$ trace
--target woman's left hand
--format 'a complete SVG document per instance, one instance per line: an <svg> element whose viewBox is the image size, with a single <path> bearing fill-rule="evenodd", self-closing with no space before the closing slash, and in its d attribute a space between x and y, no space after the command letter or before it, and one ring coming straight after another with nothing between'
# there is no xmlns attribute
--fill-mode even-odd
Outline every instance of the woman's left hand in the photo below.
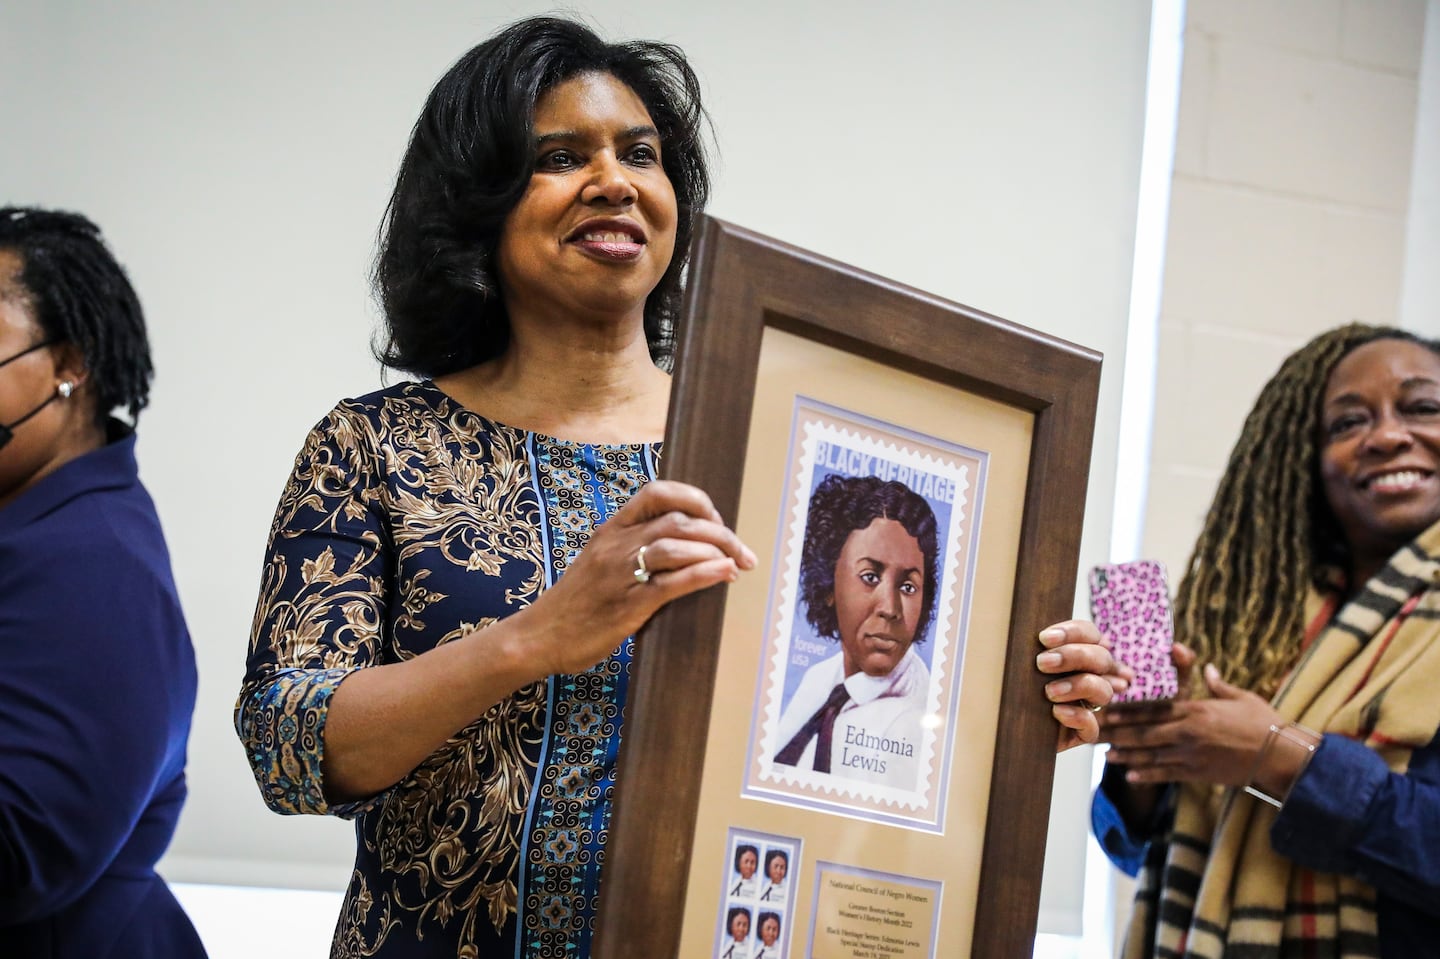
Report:
<svg viewBox="0 0 1440 959"><path fill-rule="evenodd" d="M1204 667L1203 676L1212 698L1188 700L1137 710L1117 709L1106 713L1100 740L1112 744L1106 761L1128 767L1126 781L1136 784L1156 784L1172 782L1196 782L1232 786L1246 786L1271 725L1285 726L1286 720L1260 696L1223 681L1213 663Z"/></svg>
<svg viewBox="0 0 1440 959"><path fill-rule="evenodd" d="M1127 688L1134 675L1130 669L1117 663L1110 653L1109 646L1092 623L1081 620L1071 620L1048 627L1039 633L1039 640L1047 649L1036 657L1037 668L1043 673L1053 677L1045 686L1046 697L1053 703L1052 713L1060 725L1057 741L1057 753L1081 744L1096 742L1099 736L1099 724L1095 707L1104 707L1114 694Z"/></svg>

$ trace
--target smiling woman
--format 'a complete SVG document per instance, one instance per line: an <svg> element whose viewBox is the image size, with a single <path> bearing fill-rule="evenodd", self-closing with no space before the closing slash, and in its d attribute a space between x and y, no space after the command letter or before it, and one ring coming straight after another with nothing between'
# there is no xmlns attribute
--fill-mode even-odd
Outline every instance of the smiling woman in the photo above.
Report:
<svg viewBox="0 0 1440 959"><path fill-rule="evenodd" d="M1440 932L1440 857L1420 838L1440 830L1440 629L1440 345L1399 330L1352 326L1325 333L1290 357L1262 392L1237 444L1177 598L1175 662L1185 676L1203 662L1205 679L1172 705L1106 711L1101 738L1113 744L1093 815L1097 837L1118 866L1142 876L1125 956L1170 955L1178 942L1194 957L1312 955L1407 957L1432 954Z"/></svg>
<svg viewBox="0 0 1440 959"><path fill-rule="evenodd" d="M674 252L677 213L675 192L661 164L662 143L646 107L633 90L608 73L583 73L550 89L537 101L533 124L537 154L534 176L510 217L499 247L499 265L511 327L527 331L534 323L554 334L547 317L565 317L571 322L613 325L616 315L632 311L642 318L645 301L669 268Z"/></svg>
<svg viewBox="0 0 1440 959"><path fill-rule="evenodd" d="M1327 383L1322 410L1321 484L1342 539L1349 546L1354 581L1368 580L1395 551L1440 517L1440 376L1440 353L1418 342L1385 337L1358 347L1337 363Z"/></svg>
<svg viewBox="0 0 1440 959"><path fill-rule="evenodd" d="M466 55L439 81L415 127L388 210L376 278L386 310L385 364L427 378L340 403L309 435L276 512L236 721L265 801L281 813L329 813L359 819L356 866L333 941L334 956L588 955L634 633L665 601L736 577L756 561L697 488L654 481L669 381L656 362L667 357L684 247L707 189L696 78L677 49L654 43L607 44L578 23L540 17L510 26Z"/></svg>
<svg viewBox="0 0 1440 959"><path fill-rule="evenodd" d="M465 55L437 82L412 133L384 222L375 279L386 313L381 362L423 378L340 403L308 435L276 510L235 720L263 798L276 812L334 814L357 819L358 854L331 951L335 957L589 956L635 632L667 601L736 578L757 563L698 488L655 479L669 400L668 356L690 236L708 193L697 78L677 48L647 41L610 44L571 21L539 17L509 26ZM1090 628L1060 630L1046 667L1108 699L1112 662ZM914 634L866 630L865 669L910 647ZM871 571L882 580L917 577L885 529ZM1090 713L1061 706L1066 742L1097 731ZM926 600L905 627L924 629Z"/></svg>

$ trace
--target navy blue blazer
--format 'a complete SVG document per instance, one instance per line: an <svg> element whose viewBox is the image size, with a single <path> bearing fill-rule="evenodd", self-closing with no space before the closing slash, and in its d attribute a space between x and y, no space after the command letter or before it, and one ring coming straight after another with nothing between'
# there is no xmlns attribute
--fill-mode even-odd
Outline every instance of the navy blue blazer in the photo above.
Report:
<svg viewBox="0 0 1440 959"><path fill-rule="evenodd" d="M184 753L197 691L194 653L173 581L169 557L152 501L138 479L132 433L63 466L0 510L0 955L8 957L204 957L204 949L189 920L153 868L171 840L186 793Z"/></svg>

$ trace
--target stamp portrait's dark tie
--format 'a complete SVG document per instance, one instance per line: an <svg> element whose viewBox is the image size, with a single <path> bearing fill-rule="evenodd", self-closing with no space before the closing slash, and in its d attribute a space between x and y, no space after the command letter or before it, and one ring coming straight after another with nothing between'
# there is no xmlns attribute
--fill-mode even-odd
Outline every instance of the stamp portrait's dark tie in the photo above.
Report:
<svg viewBox="0 0 1440 959"><path fill-rule="evenodd" d="M796 766L811 738L818 736L813 766L815 772L830 773L831 749L834 723L842 707L850 697L844 683L835 686L828 698L775 757L775 763Z"/></svg>

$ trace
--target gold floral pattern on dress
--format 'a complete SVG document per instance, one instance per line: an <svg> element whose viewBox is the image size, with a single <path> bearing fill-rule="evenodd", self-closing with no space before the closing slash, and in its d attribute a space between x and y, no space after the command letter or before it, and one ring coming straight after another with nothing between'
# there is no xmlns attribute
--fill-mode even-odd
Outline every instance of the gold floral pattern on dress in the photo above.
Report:
<svg viewBox="0 0 1440 959"><path fill-rule="evenodd" d="M591 447L497 426L460 407L429 383L406 383L340 404L309 434L276 509L254 621L246 676L236 707L235 722L266 803L281 813L323 813L359 818L357 861L333 944L334 957L489 956L502 947L514 956L516 931L527 924L518 886L524 856L549 876L566 861L584 863L594 858L580 840L602 843L610 791L596 788L608 760L600 749L579 767L585 787L565 801L591 801L593 827L579 830L545 823L525 833L551 737L570 731L593 744L610 732L618 746L618 703L557 691L559 677L523 688L492 707L387 791L358 803L330 804L323 791L324 726L330 695L355 669L405 660L488 626L530 603L584 545L591 529L644 484L653 466L650 446ZM548 465L551 461L603 466L600 482ZM593 892L546 907L571 912L592 906ZM618 662L596 668L613 676ZM563 943L557 955L576 954Z"/></svg>

